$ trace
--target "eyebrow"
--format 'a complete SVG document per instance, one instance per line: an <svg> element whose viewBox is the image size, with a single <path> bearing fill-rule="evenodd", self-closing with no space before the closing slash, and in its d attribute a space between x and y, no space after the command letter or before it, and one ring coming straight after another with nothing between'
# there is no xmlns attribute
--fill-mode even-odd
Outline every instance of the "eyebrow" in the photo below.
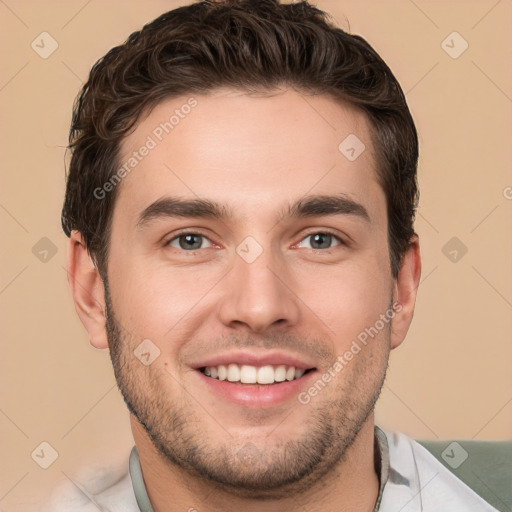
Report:
<svg viewBox="0 0 512 512"><path fill-rule="evenodd" d="M301 199L289 206L287 211L279 217L281 219L287 216L294 218L304 218L317 216L348 215L359 218L369 224L371 223L370 217L366 208L361 204L349 198L343 193L338 195L321 195L307 196Z"/></svg>
<svg viewBox="0 0 512 512"><path fill-rule="evenodd" d="M142 228L152 221L165 218L202 218L222 220L230 220L234 218L233 209L207 199L186 199L167 196L157 200L144 209L138 217L137 227ZM307 196L285 207L278 216L277 223L287 217L294 218L305 218L319 216L348 215L358 218L369 224L371 223L370 217L366 208L361 204L349 198L343 194L337 195L319 195Z"/></svg>

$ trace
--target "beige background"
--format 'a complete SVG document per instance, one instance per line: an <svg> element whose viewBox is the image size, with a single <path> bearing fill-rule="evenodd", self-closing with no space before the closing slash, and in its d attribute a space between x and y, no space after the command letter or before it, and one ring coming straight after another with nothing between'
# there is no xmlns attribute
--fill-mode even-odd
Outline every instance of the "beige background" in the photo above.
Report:
<svg viewBox="0 0 512 512"><path fill-rule="evenodd" d="M455 438L500 439L512 436L512 346L511 342L512 274L512 177L511 173L512 53L511 1L322 1L316 4L331 13L340 25L364 36L388 62L404 88L421 137L420 187L422 192L416 227L421 239L423 273L413 325L405 343L392 354L389 373L377 410L377 424L386 429L399 429L414 438ZM0 420L2 459L0 486L0 511L32 510L31 505L40 502L57 479L81 478L77 468L103 460L125 462L132 443L127 411L115 384L107 351L93 350L72 306L64 269L66 239L58 221L64 192L64 158L72 101L93 63L108 50L160 13L187 2L159 1L26 1L0 0L2 59L0 82L1 138L2 162L0 204L2 235L0 294L2 335ZM49 32L60 46L48 59L42 59L30 46L42 31ZM45 471L30 456L44 440L59 453L57 460ZM470 46L454 60L440 44L456 30ZM443 247L454 236L469 249L456 263L443 254ZM31 250L45 236L54 244L57 252L44 263ZM448 43L456 52L463 41L451 38Z"/></svg>

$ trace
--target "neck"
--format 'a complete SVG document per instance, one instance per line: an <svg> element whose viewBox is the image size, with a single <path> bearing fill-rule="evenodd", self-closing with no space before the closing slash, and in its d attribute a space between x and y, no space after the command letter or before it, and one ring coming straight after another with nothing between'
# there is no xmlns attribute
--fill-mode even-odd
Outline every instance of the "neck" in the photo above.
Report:
<svg viewBox="0 0 512 512"><path fill-rule="evenodd" d="M379 487L379 478L375 469L374 436L374 417L372 412L369 416L343 458L330 472L302 493L288 493L285 498L260 500L240 497L220 490L212 483L186 473L173 465L157 451L144 429L134 416L130 416L132 431L138 452L146 490L155 512L172 512L185 510L207 512L219 512L227 510L244 510L244 512L280 512L300 508L306 509L310 512L333 512L341 510L350 510L356 512L373 512L377 500Z"/></svg>

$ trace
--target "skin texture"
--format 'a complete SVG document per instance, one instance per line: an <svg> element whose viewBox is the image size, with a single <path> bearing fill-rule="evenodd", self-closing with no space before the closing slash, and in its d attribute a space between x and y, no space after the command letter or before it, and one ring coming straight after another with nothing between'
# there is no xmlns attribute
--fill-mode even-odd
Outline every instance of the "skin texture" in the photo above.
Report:
<svg viewBox="0 0 512 512"><path fill-rule="evenodd" d="M76 307L95 348L110 348L116 379L131 413L131 424L149 496L156 512L195 509L202 511L238 510L257 511L291 510L301 505L308 511L373 511L379 483L374 464L374 407L384 380L390 351L403 341L412 319L421 266L418 239L412 239L397 280L392 279L388 255L386 199L377 179L371 140L365 115L326 96L307 96L290 89L258 95L222 89L207 95L194 95L197 104L120 182L113 218L108 265L108 292L89 258L79 233L74 232L70 241L68 267ZM318 379L366 328L372 327L393 302L401 304L393 319L306 405L295 397L272 407L243 407L226 400L206 387L194 364L219 353L237 349L259 354L280 351L309 361L316 369ZM233 209L232 219L158 217L138 226L139 216L151 203L165 196L209 199ZM366 208L370 222L351 214L287 218L286 205L309 195L343 194ZM170 115L188 101L188 95L160 103L122 143L120 164L124 163ZM352 132L367 148L355 161L349 161L337 147ZM161 353L148 367L134 357L134 349L148 338ZM250 264L237 253L237 246L250 235L263 252ZM182 229L202 236L195 251L183 249L177 236ZM327 232L335 236L318 249L312 234Z"/></svg>

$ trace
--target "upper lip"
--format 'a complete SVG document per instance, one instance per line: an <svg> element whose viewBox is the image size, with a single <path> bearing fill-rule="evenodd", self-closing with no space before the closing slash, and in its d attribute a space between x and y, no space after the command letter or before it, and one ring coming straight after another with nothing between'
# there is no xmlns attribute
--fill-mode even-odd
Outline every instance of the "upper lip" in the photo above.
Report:
<svg viewBox="0 0 512 512"><path fill-rule="evenodd" d="M281 365L292 366L296 368L305 370L315 368L315 364L302 357L280 352L272 352L268 351L264 353L260 353L236 351L231 351L224 353L220 353L207 359L205 359L191 365L193 368L198 369L206 367L212 367L222 365L236 364L241 365L247 365L259 367L268 365L277 366Z"/></svg>

